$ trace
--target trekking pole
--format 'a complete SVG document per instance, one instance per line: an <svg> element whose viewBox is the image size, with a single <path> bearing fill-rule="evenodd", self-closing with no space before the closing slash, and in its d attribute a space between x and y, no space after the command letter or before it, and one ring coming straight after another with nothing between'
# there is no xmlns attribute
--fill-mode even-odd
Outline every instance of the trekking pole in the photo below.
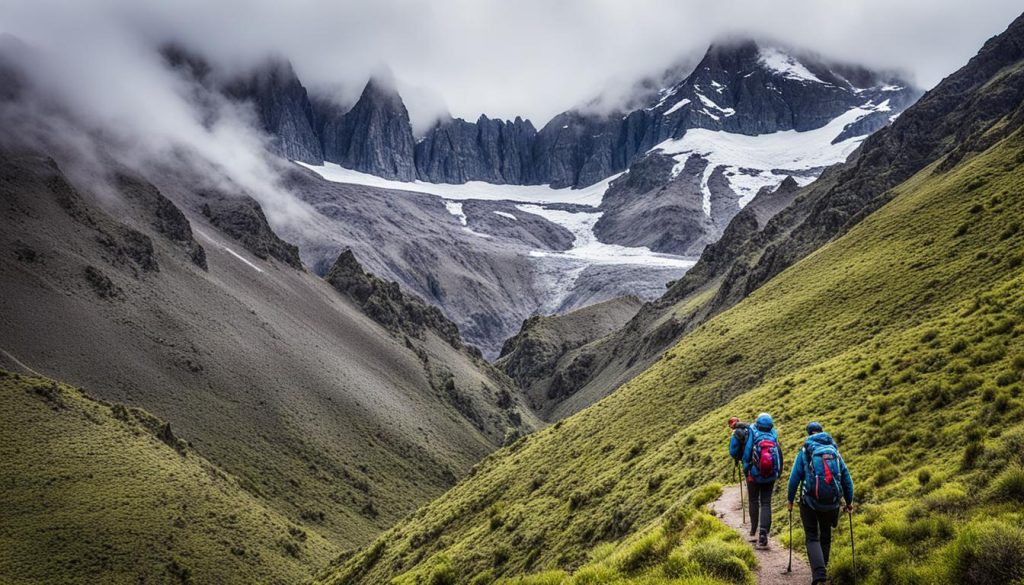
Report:
<svg viewBox="0 0 1024 585"><path fill-rule="evenodd" d="M789 559L786 571L787 574L792 572L793 544L793 512L791 507L789 510Z"/></svg>
<svg viewBox="0 0 1024 585"><path fill-rule="evenodd" d="M746 505L744 499L744 485L743 487L744 479L743 474L744 473L740 472L739 484L739 488L741 499L741 526L744 526L746 523Z"/></svg>
<svg viewBox="0 0 1024 585"><path fill-rule="evenodd" d="M851 551L853 570L853 584L856 585L856 581L857 569L855 551L854 537L852 513L852 509L848 507L849 523L850 539Z"/></svg>

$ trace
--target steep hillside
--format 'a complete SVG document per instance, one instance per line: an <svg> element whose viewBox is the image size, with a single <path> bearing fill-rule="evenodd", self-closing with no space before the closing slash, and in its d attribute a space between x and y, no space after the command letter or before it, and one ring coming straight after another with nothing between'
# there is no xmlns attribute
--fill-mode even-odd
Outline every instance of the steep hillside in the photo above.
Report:
<svg viewBox="0 0 1024 585"><path fill-rule="evenodd" d="M169 422L180 437L193 443L204 456L234 476L246 491L303 529L342 548L363 543L418 505L440 493L491 450L539 425L512 383L457 340L457 328L432 309L433 328L402 323L425 305L400 291L387 299L397 321L381 325L376 314L301 267L295 249L274 234L256 202L229 191L191 191L196 179L187 169L153 174L162 189L116 165L109 169L117 178L102 195L73 184L53 160L35 153L7 151L0 159L0 348L13 359L47 376L79 385L98 398L141 407ZM309 569L316 559L303 558Z"/></svg>
<svg viewBox="0 0 1024 585"><path fill-rule="evenodd" d="M847 162L827 169L816 182L796 191L791 181L772 191L763 190L726 228L720 240L706 248L696 265L658 300L645 306L625 328L561 358L558 370L570 369L578 359L593 364L589 377L582 377L558 412L565 416L599 400L646 367L684 334L737 303L775 275L849 229L890 199L892 188L941 157L949 155L952 162L999 139L1016 126L1002 122L1013 117L1024 94L1024 78L1018 68L1024 56L1024 20L1018 19L1002 34L990 40L970 62L935 87L888 126L871 135Z"/></svg>
<svg viewBox="0 0 1024 585"><path fill-rule="evenodd" d="M315 532L308 532L242 487L238 481L213 464L175 434L165 422L140 409L94 400L79 390L44 378L18 375L0 369L0 403L6 420L0 427L0 449L4 462L0 469L0 482L4 487L4 521L0 526L0 574L6 583L208 583L299 582L309 574L309 567L324 563L340 549Z"/></svg>
<svg viewBox="0 0 1024 585"><path fill-rule="evenodd" d="M560 373L555 377L555 368L559 358L567 352L591 342L621 327L636 314L642 304L636 297L623 297L599 303L566 314L553 316L532 316L524 322L520 332L515 336L507 340L495 365L504 371L525 390L533 408L543 414L551 404L556 404L566 383L561 377L567 374Z"/></svg>
<svg viewBox="0 0 1024 585"><path fill-rule="evenodd" d="M620 541L705 484L729 478L725 422L731 413L750 418L762 409L775 413L785 446L794 448L808 419L820 419L834 433L858 483L861 511L857 514L859 583L1010 582L1024 575L1024 532L1018 508L1022 497L1020 445L1024 433L1021 377L1024 372L1023 210L1017 196L1024 188L1024 108L1019 101L992 126L1000 132L975 155L940 158L899 185L880 209L683 338L652 367L591 408L489 457L454 489L400 524L322 580L329 583L376 583L398 575L428 575L445 565L462 581L486 571L511 577L544 569L571 571L584 563L599 544ZM849 553L837 549L833 567L837 583L850 583ZM1015 63L993 75L992 90L1023 72ZM657 563L673 551L671 545L650 558ZM555 574L543 582L570 581Z"/></svg>

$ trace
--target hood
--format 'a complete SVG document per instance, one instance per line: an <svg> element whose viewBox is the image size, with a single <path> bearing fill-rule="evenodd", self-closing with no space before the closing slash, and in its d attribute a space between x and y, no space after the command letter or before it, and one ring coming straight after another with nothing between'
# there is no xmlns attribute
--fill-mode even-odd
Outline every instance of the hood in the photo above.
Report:
<svg viewBox="0 0 1024 585"><path fill-rule="evenodd" d="M769 414L763 413L758 416L755 423L758 429L762 431L769 431L773 429L774 425L773 419Z"/></svg>
<svg viewBox="0 0 1024 585"><path fill-rule="evenodd" d="M835 444L834 440L830 434L826 432L820 432L807 437L806 442L820 444L824 445Z"/></svg>

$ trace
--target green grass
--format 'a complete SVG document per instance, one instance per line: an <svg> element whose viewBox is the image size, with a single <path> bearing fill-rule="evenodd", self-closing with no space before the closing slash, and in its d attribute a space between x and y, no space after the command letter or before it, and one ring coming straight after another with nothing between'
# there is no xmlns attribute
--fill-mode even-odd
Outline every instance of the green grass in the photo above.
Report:
<svg viewBox="0 0 1024 585"><path fill-rule="evenodd" d="M0 579L5 583L262 583L300 582L339 551L316 534L309 534L244 491L237 482L176 437L163 422L141 410L93 400L79 390L42 378L20 376L0 370L0 408L4 413L4 424L0 426L0 482L3 504L0 538Z"/></svg>
<svg viewBox="0 0 1024 585"><path fill-rule="evenodd" d="M1019 131L946 173L936 174L932 165L899 187L888 205L678 342L658 363L591 408L488 457L457 487L386 532L370 549L320 577L325 583L421 582L441 556L460 583L486 571L495 578L556 579L559 571L573 578L589 566L591 552L632 537L701 486L729 478L726 419L733 413L749 419L764 409L774 414L790 461L808 421L816 418L835 435L856 479L861 507L855 518L861 584L958 582L964 576L1000 579L991 567L1017 567L1015 539L1024 520L1018 501L1020 478L1006 466L1024 463L1024 409L1021 379L1024 368L1024 278L1021 268L1024 210L1019 200L1024 190L1024 142ZM851 582L848 544L840 535L832 565L837 584ZM994 553L1007 562L995 563L979 542L1007 542ZM500 509L501 523L493 523L488 510ZM679 547L696 546L683 536Z"/></svg>

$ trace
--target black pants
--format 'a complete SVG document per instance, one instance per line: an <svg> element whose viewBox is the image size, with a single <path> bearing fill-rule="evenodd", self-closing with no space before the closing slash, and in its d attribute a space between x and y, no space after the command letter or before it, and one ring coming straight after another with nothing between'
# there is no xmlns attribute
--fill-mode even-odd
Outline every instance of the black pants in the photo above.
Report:
<svg viewBox="0 0 1024 585"><path fill-rule="evenodd" d="M812 571L812 579L817 580L823 580L827 577L826 570L829 560L832 537L832 531L838 522L840 510L818 511L800 502L800 515L805 534L807 552Z"/></svg>
<svg viewBox="0 0 1024 585"><path fill-rule="evenodd" d="M747 487L749 498L749 512L751 524L751 535L757 534L759 529L765 532L770 531L771 525L771 515L772 511L771 504L775 482L763 483L751 482L747 481Z"/></svg>

